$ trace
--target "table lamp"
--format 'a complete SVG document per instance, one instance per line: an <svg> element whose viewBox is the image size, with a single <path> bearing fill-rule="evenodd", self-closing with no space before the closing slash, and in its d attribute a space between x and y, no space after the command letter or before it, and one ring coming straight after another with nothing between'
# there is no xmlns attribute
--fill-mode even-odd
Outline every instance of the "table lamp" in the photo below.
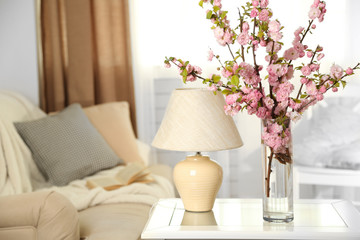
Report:
<svg viewBox="0 0 360 240"><path fill-rule="evenodd" d="M194 156L187 156L185 160L178 162L174 168L174 179L175 185L183 202L185 210L195 212L204 212L212 210L215 199L222 182L222 169L220 165L206 156L201 155L201 152L209 152L237 148L243 145L240 135L234 122L232 117L226 115L224 111L225 101L223 95L219 93L215 95L213 92L205 89L185 88L173 90L163 119L160 127L151 145L160 149L177 151L196 152Z"/></svg>

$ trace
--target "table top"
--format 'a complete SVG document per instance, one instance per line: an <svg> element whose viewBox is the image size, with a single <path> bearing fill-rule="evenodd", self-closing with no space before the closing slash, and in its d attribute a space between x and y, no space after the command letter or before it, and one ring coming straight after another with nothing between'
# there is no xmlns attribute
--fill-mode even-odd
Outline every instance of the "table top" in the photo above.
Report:
<svg viewBox="0 0 360 240"><path fill-rule="evenodd" d="M360 239L360 214L352 204L351 202L340 200L300 200L294 203L294 221L290 223L271 223L265 222L262 218L262 199L216 199L214 206L212 211L203 213L185 212L181 199L161 199L158 203L153 206L150 217L146 225L142 234L142 239L346 239Z"/></svg>

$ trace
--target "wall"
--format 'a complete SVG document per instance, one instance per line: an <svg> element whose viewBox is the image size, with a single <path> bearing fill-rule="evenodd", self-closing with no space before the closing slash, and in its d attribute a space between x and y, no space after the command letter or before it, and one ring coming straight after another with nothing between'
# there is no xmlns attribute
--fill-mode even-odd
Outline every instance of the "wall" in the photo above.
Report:
<svg viewBox="0 0 360 240"><path fill-rule="evenodd" d="M28 98L35 104L39 104L38 93L38 77L37 64L36 41L35 8L34 0L0 0L0 84L0 89L6 89L20 92Z"/></svg>

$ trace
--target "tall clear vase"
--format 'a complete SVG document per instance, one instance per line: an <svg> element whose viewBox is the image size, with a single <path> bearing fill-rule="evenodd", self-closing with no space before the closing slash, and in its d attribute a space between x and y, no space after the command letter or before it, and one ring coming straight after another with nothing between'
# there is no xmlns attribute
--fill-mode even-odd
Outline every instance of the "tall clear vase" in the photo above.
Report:
<svg viewBox="0 0 360 240"><path fill-rule="evenodd" d="M288 121L279 125L272 119L268 120L262 120L262 158L263 180L263 219L269 222L290 222L294 219L293 206L293 166L292 143L290 121ZM285 144L280 147L267 145L265 139L271 143L281 139ZM279 133L274 133L274 131L279 131L279 128L282 129Z"/></svg>

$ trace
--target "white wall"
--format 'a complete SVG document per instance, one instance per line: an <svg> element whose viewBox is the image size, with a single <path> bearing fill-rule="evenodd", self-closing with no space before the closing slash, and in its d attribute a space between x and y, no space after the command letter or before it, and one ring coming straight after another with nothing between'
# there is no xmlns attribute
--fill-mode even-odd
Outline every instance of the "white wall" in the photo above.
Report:
<svg viewBox="0 0 360 240"><path fill-rule="evenodd" d="M39 104L38 92L38 77L37 64L36 41L35 8L34 0L0 0L0 89L6 89L20 92L34 103Z"/></svg>

